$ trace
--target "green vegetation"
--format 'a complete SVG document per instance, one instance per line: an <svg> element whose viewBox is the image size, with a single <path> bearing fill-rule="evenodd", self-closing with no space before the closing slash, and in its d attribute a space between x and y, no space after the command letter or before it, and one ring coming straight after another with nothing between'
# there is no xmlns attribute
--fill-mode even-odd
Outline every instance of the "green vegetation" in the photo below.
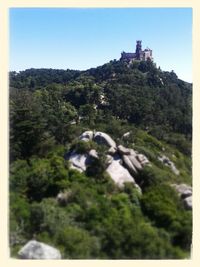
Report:
<svg viewBox="0 0 200 267"><path fill-rule="evenodd" d="M10 72L10 238L11 256L16 257L18 250L28 241L33 238L60 249L63 258L86 259L177 259L189 257L192 235L192 212L184 209L183 204L171 184L176 183L192 184L191 159L192 113L192 85L179 80L174 72L163 72L150 61L135 62L131 65L118 61L112 61L105 65L85 71L42 69L32 69L16 73ZM136 150L147 156L151 164L138 173L135 179L142 189L142 194L129 182L122 188L117 187L105 171L106 166L105 147L98 145L92 141L86 142L78 140L78 135L87 130L103 131L110 135L117 143ZM99 159L94 158L84 174L70 168L65 156L67 152L75 150L82 155L92 149L96 149ZM179 176L174 174L168 166L164 166L157 158L163 155L167 156L175 165L180 172ZM56 198L59 192L66 192L66 202L60 203ZM125 132L130 132L127 138L121 138Z"/></svg>

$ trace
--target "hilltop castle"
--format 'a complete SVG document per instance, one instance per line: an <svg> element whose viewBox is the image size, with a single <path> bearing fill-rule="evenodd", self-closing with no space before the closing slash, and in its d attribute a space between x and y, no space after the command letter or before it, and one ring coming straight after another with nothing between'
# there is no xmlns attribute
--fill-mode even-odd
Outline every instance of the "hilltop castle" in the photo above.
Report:
<svg viewBox="0 0 200 267"><path fill-rule="evenodd" d="M127 53L123 51L121 54L121 56L120 60L127 61L127 62L131 62L135 60L142 60L147 61L145 60L149 59L153 60L152 54L152 50L148 48L147 48L144 50L142 50L142 43L141 45L142 41L141 40L137 40L136 43L136 48L135 53Z"/></svg>

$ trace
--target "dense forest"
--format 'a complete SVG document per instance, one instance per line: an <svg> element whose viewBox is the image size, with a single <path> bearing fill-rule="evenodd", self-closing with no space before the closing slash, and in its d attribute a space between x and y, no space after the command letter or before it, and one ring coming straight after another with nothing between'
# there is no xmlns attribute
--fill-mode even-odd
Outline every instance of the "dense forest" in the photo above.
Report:
<svg viewBox="0 0 200 267"><path fill-rule="evenodd" d="M10 248L12 257L18 257L17 253L28 241L34 239L59 249L63 258L72 259L176 259L189 258L192 240L192 210L184 205L183 195L178 194L173 185L183 185L192 186L191 154L192 132L192 85L179 79L174 71L169 72L160 70L151 60L134 62L130 64L115 60L104 65L84 71L47 69L29 69L18 73L10 71ZM80 141L79 136L86 131L98 131L108 134L119 145L133 149L147 157L150 163L140 170L134 178L140 189L128 182L120 187L114 182L106 171L105 146L90 142ZM75 150L82 154L86 153L94 148L99 155L85 171L81 172L72 168L66 155ZM59 203L57 195L62 191L65 195L65 201ZM164 163L167 162L176 167L177 173ZM129 137L123 139L127 132ZM165 160L161 161L162 156Z"/></svg>

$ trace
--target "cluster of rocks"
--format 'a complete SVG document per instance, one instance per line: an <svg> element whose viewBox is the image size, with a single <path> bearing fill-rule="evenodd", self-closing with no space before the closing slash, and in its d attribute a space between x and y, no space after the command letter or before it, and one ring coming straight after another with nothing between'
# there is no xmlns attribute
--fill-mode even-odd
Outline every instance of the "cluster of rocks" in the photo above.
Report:
<svg viewBox="0 0 200 267"><path fill-rule="evenodd" d="M41 242L39 242L35 240L32 240L30 241L22 247L18 253L19 258L22 259L61 259L61 254L59 250L53 247Z"/></svg>
<svg viewBox="0 0 200 267"><path fill-rule="evenodd" d="M129 182L134 183L136 187L140 188L135 182L134 176L147 164L149 164L149 161L146 156L135 151L133 149L127 148L121 145L116 146L116 143L108 134L101 132L85 131L79 138L79 139L86 142L91 140L95 142L100 145L102 144L107 146L108 148L106 155L107 159L106 164L107 162L107 168L106 170L115 183L119 186L123 186L124 182ZM88 153L80 154L73 150L68 156L67 160L68 159L70 163L70 167L76 169L81 172L85 171L91 162L91 158L98 158L98 154L96 150L92 149Z"/></svg>
<svg viewBox="0 0 200 267"><path fill-rule="evenodd" d="M192 187L186 184L172 184L173 188L174 187L178 194L181 198L183 202L185 208L189 210L193 209L192 208Z"/></svg>
<svg viewBox="0 0 200 267"><path fill-rule="evenodd" d="M181 174L180 173L178 169L177 169L175 165L167 156L163 155L159 157L158 158L159 162L160 161L166 166L170 167L173 172L177 175Z"/></svg>

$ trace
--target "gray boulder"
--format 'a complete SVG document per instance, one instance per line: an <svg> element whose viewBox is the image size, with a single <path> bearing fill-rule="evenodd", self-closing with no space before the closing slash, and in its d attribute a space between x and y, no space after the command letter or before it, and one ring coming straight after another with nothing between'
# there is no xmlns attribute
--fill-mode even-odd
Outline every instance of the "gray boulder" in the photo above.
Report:
<svg viewBox="0 0 200 267"><path fill-rule="evenodd" d="M137 159L140 163L143 167L144 166L151 163L149 161L148 159L145 155L141 154L137 154L136 159L137 157Z"/></svg>
<svg viewBox="0 0 200 267"><path fill-rule="evenodd" d="M53 247L43 243L35 241L36 240L31 240L23 247L22 247L18 253L19 258L24 259L61 259L61 255L60 251Z"/></svg>
<svg viewBox="0 0 200 267"><path fill-rule="evenodd" d="M141 170L142 169L142 165L140 163L134 155L130 155L129 157L128 155L129 159L134 166L137 170Z"/></svg>
<svg viewBox="0 0 200 267"><path fill-rule="evenodd" d="M178 194L181 198L183 202L185 208L189 210L193 209L192 208L192 187L186 184L173 184L170 186L174 187Z"/></svg>
<svg viewBox="0 0 200 267"><path fill-rule="evenodd" d="M119 187L123 187L123 184L126 182L130 182L134 184L135 184L135 180L134 179L126 168L123 167L120 162L121 162L121 160L119 156L115 156L113 159L113 160L109 166L108 166L106 170L112 179Z"/></svg>
<svg viewBox="0 0 200 267"><path fill-rule="evenodd" d="M89 152L89 155L90 157L98 159L99 158L96 150L95 149L91 149Z"/></svg>
<svg viewBox="0 0 200 267"><path fill-rule="evenodd" d="M88 141L92 140L94 135L93 131L86 131L80 135L79 139L83 141Z"/></svg>
<svg viewBox="0 0 200 267"><path fill-rule="evenodd" d="M99 144L104 144L108 146L108 147L112 147L116 148L116 144L114 140L107 134L102 132L96 132L94 136L94 139L93 140Z"/></svg>
<svg viewBox="0 0 200 267"><path fill-rule="evenodd" d="M106 155L106 162L107 166L111 164L113 160L113 157L110 155Z"/></svg>
<svg viewBox="0 0 200 267"><path fill-rule="evenodd" d="M172 184L172 185L178 193L181 198L183 199L192 195L192 187L186 184Z"/></svg>
<svg viewBox="0 0 200 267"><path fill-rule="evenodd" d="M70 167L73 169L75 169L81 172L85 171L87 167L86 164L87 166L88 157L90 157L86 154L77 154L76 152L72 152L68 159L70 163Z"/></svg>
<svg viewBox="0 0 200 267"><path fill-rule="evenodd" d="M133 173L133 175L138 173L135 167L132 163L130 159L127 155L123 155L122 157L125 167L129 170L132 175Z"/></svg>
<svg viewBox="0 0 200 267"><path fill-rule="evenodd" d="M184 205L186 209L191 210L192 208L192 196L190 196L186 197L183 201Z"/></svg>
<svg viewBox="0 0 200 267"><path fill-rule="evenodd" d="M110 147L108 151L108 154L113 155L117 152L117 149L114 147Z"/></svg>
<svg viewBox="0 0 200 267"><path fill-rule="evenodd" d="M131 154L131 150L130 149L125 147L121 145L120 144L117 148L120 155L130 155Z"/></svg>

